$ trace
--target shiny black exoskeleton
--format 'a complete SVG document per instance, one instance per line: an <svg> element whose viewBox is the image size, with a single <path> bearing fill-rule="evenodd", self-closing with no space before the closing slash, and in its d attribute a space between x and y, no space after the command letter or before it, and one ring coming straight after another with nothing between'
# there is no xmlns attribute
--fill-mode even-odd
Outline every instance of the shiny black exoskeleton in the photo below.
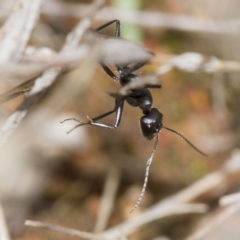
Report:
<svg viewBox="0 0 240 240"><path fill-rule="evenodd" d="M162 121L163 116L161 112L157 109L152 106L153 99L151 93L149 89L154 88L161 88L161 84L148 84L143 87L131 89L129 93L123 96L119 95L115 96L110 93L107 93L111 96L114 96L115 100L115 106L113 110L109 111L98 116L94 118L89 118L88 116L88 121L84 122L74 118L65 119L63 122L70 120L74 120L80 123L75 126L75 127L68 132L68 133L81 126L85 125L89 125L106 128L113 129L117 128L121 121L122 113L125 101L133 107L139 107L142 111L144 115L140 120L140 125L143 136L150 140L157 136L160 130L163 128L174 133L178 135L183 139L193 148L201 154L207 155L201 151L197 148L187 139L180 133L167 127L163 126ZM118 82L123 86L134 81L138 81L138 76L134 72L144 66L148 62L138 62L131 66L127 65L119 66L115 66L117 70L117 76L113 72L105 63L101 62L100 63L105 72L113 79ZM115 37L120 38L120 20L113 20L93 30L97 32L107 27L112 24L116 23ZM116 117L114 125L108 125L97 121L113 113L116 113ZM157 137L154 145L154 149L156 148L157 142Z"/></svg>
<svg viewBox="0 0 240 240"><path fill-rule="evenodd" d="M79 123L72 129L68 133L77 128L84 125L89 125L106 128L113 129L117 128L121 121L122 113L125 101L133 107L139 107L142 111L143 115L140 120L140 125L143 136L149 140L153 139L155 136L155 141L153 149L149 158L147 164L144 182L142 190L140 196L131 212L135 210L139 205L143 197L146 187L148 179L149 171L150 166L157 147L158 141L158 134L162 128L172 132L176 134L186 141L189 145L201 154L206 155L196 147L186 138L180 133L172 129L163 126L162 121L163 116L161 112L157 109L152 106L153 101L151 93L149 89L154 88L161 88L161 84L148 84L143 87L133 88L125 95L107 93L111 96L115 98L115 106L113 110L109 111L98 116L92 119L88 118L88 121L83 122L77 119L73 118L66 119L62 122L69 120L74 120ZM138 76L134 72L144 66L148 62L138 62L132 66L128 65L122 66L115 66L117 70L117 75L115 75L109 67L105 63L101 62L100 64L109 77L117 81L122 86L130 83L134 81L138 81ZM120 37L120 24L119 20L113 20L93 30L97 32L110 25L114 23L116 24L115 37ZM97 121L113 113L116 113L116 117L114 125L108 125Z"/></svg>
<svg viewBox="0 0 240 240"><path fill-rule="evenodd" d="M69 132L73 130L78 127L85 125L89 125L113 129L118 127L121 121L122 113L125 99L127 103L134 107L139 107L142 111L144 115L141 119L140 122L141 129L143 136L150 140L157 134L162 127L162 115L156 108L152 108L152 97L151 93L148 88L161 88L161 84L157 84L153 85L148 85L144 88L140 88L132 89L127 96L118 96L115 100L115 105L114 109L89 120L85 122L78 121L76 118L72 120L77 120L80 124L77 125L72 129ZM109 67L105 63L100 63L106 74L116 81L120 83L121 87L133 81L138 81L138 76L134 72L144 66L147 62L139 62L132 66L116 66L117 70L117 75L115 75ZM97 32L110 25L114 23L116 24L115 37L120 37L120 20L113 20L93 30ZM116 113L116 119L114 125L109 125L98 122L97 121L113 113ZM71 120L70 118L65 120Z"/></svg>
<svg viewBox="0 0 240 240"><path fill-rule="evenodd" d="M162 118L163 116L161 112L160 112L155 108L151 108L150 112L145 115L146 116L141 117L140 122L141 129L144 136L145 137L150 140L158 133L163 126L162 125Z"/></svg>

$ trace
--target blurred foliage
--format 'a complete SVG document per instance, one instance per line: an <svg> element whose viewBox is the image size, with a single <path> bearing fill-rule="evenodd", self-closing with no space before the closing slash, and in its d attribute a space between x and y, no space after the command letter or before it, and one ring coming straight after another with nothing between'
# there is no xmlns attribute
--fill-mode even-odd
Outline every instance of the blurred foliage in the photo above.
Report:
<svg viewBox="0 0 240 240"><path fill-rule="evenodd" d="M43 196L37 201L31 214L30 218L91 232L93 231L105 179L110 166L114 165L121 169L121 180L113 210L107 227L113 226L132 216L127 214L137 198L144 180L145 165L153 146L153 141L148 141L142 137L139 126L139 120L142 114L140 110L130 107L126 104L120 126L115 131L85 126L89 138L86 148L73 151L63 149L57 160L57 165ZM213 99L213 74L197 73L186 73L175 70L159 78L162 88L158 90L152 90L154 104L164 115L163 122L166 126L177 130L205 151L211 150L211 147L204 143L204 139L212 134L223 134L235 131L239 132L240 113L239 108L239 83L238 74L223 74L225 93L224 100L228 109L222 109L217 99ZM140 212L152 204L187 186L212 170L216 169L234 146L232 144L227 150L215 149L210 157L204 158L193 150L187 144L172 133L162 130L159 139L159 145L154 158L150 173L148 185L144 199L136 213ZM139 27L142 33L144 45L156 54L180 54L187 51L194 51L209 55L222 56L221 47L213 42L211 38L203 34L190 33L157 29L146 29ZM66 110L76 113L82 120L87 116L94 117L113 108L115 102L103 91L114 91L120 87L112 81L99 66L94 79L83 94L74 102L70 103ZM66 35L78 20L70 17L57 18L56 16L43 15L31 38L30 44L36 46L45 45L58 50L62 44ZM172 219L161 220L152 224L131 235L130 239L144 240L159 235L165 234L177 240L188 234L195 216L189 216ZM142 10L164 11L174 13L180 13L185 10L180 3L173 1L143 1ZM15 239L22 240L66 239L66 237L59 234L41 230L25 228L21 234ZM19 98L4 105L6 111L11 112L23 98ZM157 66L149 64L140 71L140 75L154 70ZM114 115L103 121L111 124L114 120ZM101 22L94 22L93 27L101 25ZM89 1L66 1L78 3ZM109 34L113 33L112 29L105 31Z"/></svg>

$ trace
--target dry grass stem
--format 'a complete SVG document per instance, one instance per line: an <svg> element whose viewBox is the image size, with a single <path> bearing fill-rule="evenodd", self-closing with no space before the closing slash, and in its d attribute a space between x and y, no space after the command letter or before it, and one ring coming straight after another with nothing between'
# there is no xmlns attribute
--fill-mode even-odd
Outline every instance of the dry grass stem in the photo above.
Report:
<svg viewBox="0 0 240 240"><path fill-rule="evenodd" d="M221 212L215 217L206 225L198 230L190 236L185 239L188 240L204 240L208 234L212 231L218 231L222 224L224 224L229 218L240 210L240 206L239 202L228 207Z"/></svg>
<svg viewBox="0 0 240 240"><path fill-rule="evenodd" d="M18 0L15 4L11 14L5 23L2 29L2 34L0 44L0 62L6 62L18 60L20 59L28 41L31 33L37 22L40 12L40 8L43 0L34 0L36 1L28 0Z"/></svg>
<svg viewBox="0 0 240 240"><path fill-rule="evenodd" d="M220 206L226 206L232 204L236 204L234 203L240 202L240 193L233 193L235 194L231 194L221 197L219 201Z"/></svg>
<svg viewBox="0 0 240 240"><path fill-rule="evenodd" d="M4 144L8 138L18 126L27 113L30 106L32 106L42 95L45 90L54 83L55 80L61 70L60 68L54 68L50 69L43 73L43 75L36 80L31 90L22 104L18 108L6 121L1 130L0 135L1 137L0 146ZM81 39L85 31L90 27L91 23L91 19L94 13L104 4L104 0L95 0L92 6L92 12L88 13L87 17L80 21L78 25L74 29L73 31L68 34L66 41L60 53L63 53L78 46L78 43Z"/></svg>
<svg viewBox="0 0 240 240"><path fill-rule="evenodd" d="M3 209L1 203L0 206L0 239L3 240L10 240L10 237L8 231L7 225L6 223L4 214Z"/></svg>
<svg viewBox="0 0 240 240"><path fill-rule="evenodd" d="M120 19L125 22L138 25L142 27L175 29L176 30L194 32L201 32L215 34L234 34L239 33L239 23L238 19L232 19L228 20L222 19L216 20L212 19L198 18L193 16L172 14L160 12L140 11L127 10L122 11L118 9L110 7L106 7L96 15L96 19L103 22L109 21L113 19ZM54 1L48 1L43 7L43 13L50 15L54 14L58 17L62 16L63 17L73 16L80 19L89 8L89 5L81 4L70 4L62 2Z"/></svg>
<svg viewBox="0 0 240 240"><path fill-rule="evenodd" d="M68 236L77 237L84 239L102 240L104 240L106 239L102 237L91 233L81 231L60 226L48 223L46 223L35 221L28 220L26 221L25 222L25 226L31 227L40 228L46 229L62 233L68 235Z"/></svg>
<svg viewBox="0 0 240 240"><path fill-rule="evenodd" d="M99 212L98 216L94 230L94 232L98 233L103 231L106 227L111 213L114 207L115 200L118 187L120 183L120 179L121 175L120 170L117 166L114 165L109 167L108 175L107 175L103 191L100 208L99 207Z"/></svg>
<svg viewBox="0 0 240 240"><path fill-rule="evenodd" d="M202 195L214 190L218 194L222 194L223 188L232 176L239 176L240 170L240 151L236 150L232 155L230 159L218 170L206 176L194 183L188 187L170 197L163 200L151 207L140 215L133 218L124 222L113 228L109 229L103 233L103 236L108 237L114 238L118 236L120 232L123 232L126 236L135 231L141 226L153 221L170 215L174 215L174 206L176 206L175 210L179 209L180 212L184 213L184 209L181 210L181 207L178 208L179 204L186 204L198 198ZM198 211L192 211L193 212L199 212L199 208ZM187 211L189 214L191 211ZM221 191L216 191L220 189Z"/></svg>

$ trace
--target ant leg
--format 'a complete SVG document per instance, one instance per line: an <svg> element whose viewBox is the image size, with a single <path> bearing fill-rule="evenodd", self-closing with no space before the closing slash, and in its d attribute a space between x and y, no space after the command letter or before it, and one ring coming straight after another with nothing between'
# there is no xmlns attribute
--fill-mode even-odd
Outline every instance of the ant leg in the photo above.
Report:
<svg viewBox="0 0 240 240"><path fill-rule="evenodd" d="M82 126L86 125L90 125L100 127L112 129L114 129L118 127L120 123L123 109L124 101L126 99L122 98L120 99L116 99L114 109L110 111L100 115L92 119L91 120L88 116L89 121L84 122L74 118L65 119L65 120L60 123L62 123L66 121L73 120L79 122L79 124L78 124L69 131L66 133L69 133L75 129ZM94 122L105 117L115 112L116 112L116 118L115 123L113 126L97 122Z"/></svg>
<svg viewBox="0 0 240 240"><path fill-rule="evenodd" d="M143 61L145 62L141 62L137 63L133 66L127 70L125 70L125 73L126 75L132 73L137 70L143 67L147 62L148 61ZM118 71L119 71L123 68L117 66L116 66Z"/></svg>
<svg viewBox="0 0 240 240"><path fill-rule="evenodd" d="M102 67L109 77L113 78L114 80L118 80L117 76L112 72L108 66L103 63L100 63Z"/></svg>
<svg viewBox="0 0 240 240"><path fill-rule="evenodd" d="M97 32L105 28L114 23L116 23L115 36L116 37L120 37L120 21L116 19L117 20L113 20L107 23L106 23L95 29L93 30L96 31L97 31Z"/></svg>
<svg viewBox="0 0 240 240"><path fill-rule="evenodd" d="M162 87L161 84L146 84L145 86L146 88L150 88L154 89L158 88L158 89Z"/></svg>
<svg viewBox="0 0 240 240"><path fill-rule="evenodd" d="M143 67L147 62L148 61L143 61L145 62L141 62L137 63L133 66L127 70L127 73L131 73Z"/></svg>
<svg viewBox="0 0 240 240"><path fill-rule="evenodd" d="M133 72L143 67L147 62L148 61L143 61L145 62L140 62L136 64L131 68L130 69L131 72Z"/></svg>
<svg viewBox="0 0 240 240"><path fill-rule="evenodd" d="M123 108L124 102L125 99L123 98L119 99L116 99L115 105L115 109L109 112L116 112L116 117L115 124L113 126L97 122L94 121L101 119L106 116L110 114L110 113L108 114L106 113L94 118L89 120L87 123L88 124L94 126L105 128L114 129L118 127L120 123L122 115Z"/></svg>

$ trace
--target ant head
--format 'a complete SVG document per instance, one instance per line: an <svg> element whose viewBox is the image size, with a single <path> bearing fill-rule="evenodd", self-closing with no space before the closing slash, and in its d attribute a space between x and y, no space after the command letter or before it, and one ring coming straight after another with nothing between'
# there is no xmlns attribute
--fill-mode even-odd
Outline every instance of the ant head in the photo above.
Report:
<svg viewBox="0 0 240 240"><path fill-rule="evenodd" d="M145 114L140 120L140 124L143 136L150 140L154 138L162 128L174 133L180 137L186 142L196 151L205 156L207 156L207 154L206 154L200 150L194 145L185 137L180 133L170 128L163 126L162 121L163 116L161 112L155 108L151 108L150 111L145 111L144 114Z"/></svg>
<svg viewBox="0 0 240 240"><path fill-rule="evenodd" d="M140 120L140 124L142 133L144 137L150 140L154 138L155 135L160 131L163 126L162 123L162 119L163 115L155 108L153 108L147 113L145 113L145 117L144 115Z"/></svg>

